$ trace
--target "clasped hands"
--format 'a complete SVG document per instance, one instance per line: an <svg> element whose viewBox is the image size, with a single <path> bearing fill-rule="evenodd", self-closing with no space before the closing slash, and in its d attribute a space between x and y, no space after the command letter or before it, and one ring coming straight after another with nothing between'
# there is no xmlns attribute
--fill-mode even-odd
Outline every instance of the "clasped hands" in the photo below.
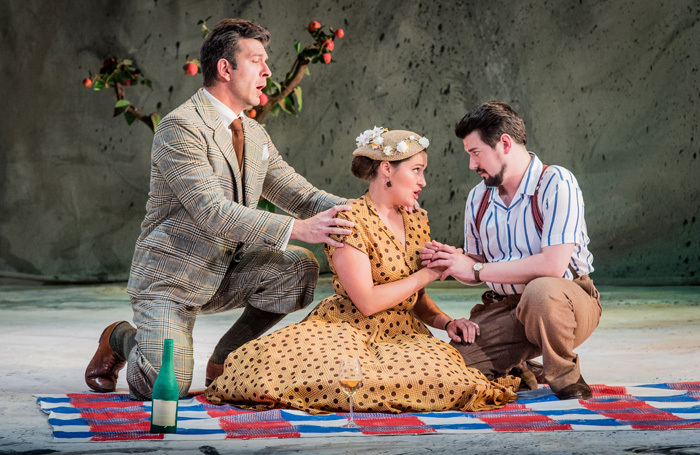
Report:
<svg viewBox="0 0 700 455"><path fill-rule="evenodd" d="M434 240L426 243L424 247L420 249L420 256L422 266L433 269L441 270L440 280L443 280L449 276L452 276L459 281L466 284L475 284L476 282L474 275L473 266L476 262L473 258L464 254L463 250Z"/></svg>

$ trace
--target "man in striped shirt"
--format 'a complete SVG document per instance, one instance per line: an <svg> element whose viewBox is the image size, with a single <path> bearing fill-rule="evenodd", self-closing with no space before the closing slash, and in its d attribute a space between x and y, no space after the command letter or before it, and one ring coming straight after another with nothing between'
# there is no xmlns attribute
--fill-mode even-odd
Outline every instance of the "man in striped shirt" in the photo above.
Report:
<svg viewBox="0 0 700 455"><path fill-rule="evenodd" d="M482 104L467 114L458 124L455 131L469 155L470 167L485 180L471 190L466 204L465 227L465 251L433 241L420 251L425 266L444 268L442 279L450 275L463 283L475 285L485 281L490 289L482 297L482 303L472 309L468 326L477 336L475 342L468 344L461 342L468 334L457 333L457 324L447 324L446 330L468 365L480 369L490 380L513 372L522 374L526 361L542 355L543 364L539 382L546 382L560 399L586 399L591 397L591 389L581 376L579 357L572 351L589 337L598 324L601 313L599 294L589 276L593 269L585 220L582 194L576 179L571 172L560 166L544 166L537 156L526 149L526 133L523 120L511 107L499 100Z"/></svg>

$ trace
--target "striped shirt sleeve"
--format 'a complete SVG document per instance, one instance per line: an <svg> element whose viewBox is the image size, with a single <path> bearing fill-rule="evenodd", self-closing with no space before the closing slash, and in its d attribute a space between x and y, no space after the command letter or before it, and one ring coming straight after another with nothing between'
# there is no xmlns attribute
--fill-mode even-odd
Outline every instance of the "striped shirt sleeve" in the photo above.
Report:
<svg viewBox="0 0 700 455"><path fill-rule="evenodd" d="M571 172L558 166L551 166L552 172L547 172L540 187L542 199L540 203L544 221L541 242L542 247L568 243L583 244L584 231L582 226L583 220L584 204L581 191L577 181Z"/></svg>

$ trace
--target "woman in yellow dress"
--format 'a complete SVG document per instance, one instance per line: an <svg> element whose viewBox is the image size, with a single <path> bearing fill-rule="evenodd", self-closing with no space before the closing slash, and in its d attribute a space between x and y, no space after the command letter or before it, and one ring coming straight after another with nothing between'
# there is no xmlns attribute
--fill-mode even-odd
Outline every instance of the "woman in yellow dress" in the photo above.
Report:
<svg viewBox="0 0 700 455"><path fill-rule="evenodd" d="M420 267L419 248L431 239L427 215L423 209L410 213L403 207L413 207L425 183L428 140L413 132L376 128L364 132L358 139L351 170L354 175L369 181L369 190L350 204L354 209L336 215L354 222L353 234L335 237L345 245L337 248L326 245L325 250L332 271L335 294L325 299L302 321L247 343L228 355L223 372L206 390L206 397L213 403L228 402L246 409L294 408L314 413L348 410L349 403L337 380L341 358L358 358L361 364L364 383L355 394L354 405L356 411L392 413L453 410L474 411L498 408L515 399L519 379L491 382L479 371L466 366L462 357L453 347L433 336L426 325L445 330L454 341L472 342L478 333L478 326L466 319L454 320L441 311L425 292L425 285L440 278L440 270Z"/></svg>

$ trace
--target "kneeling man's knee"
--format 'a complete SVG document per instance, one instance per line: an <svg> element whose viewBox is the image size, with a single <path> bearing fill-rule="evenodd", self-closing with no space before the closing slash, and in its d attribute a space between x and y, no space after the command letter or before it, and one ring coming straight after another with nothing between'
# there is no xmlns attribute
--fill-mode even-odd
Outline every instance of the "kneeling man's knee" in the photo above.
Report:
<svg viewBox="0 0 700 455"><path fill-rule="evenodd" d="M296 275L301 276L317 278L319 271L319 264L312 252L307 249L299 247L289 250L288 252L292 261L292 267L293 271Z"/></svg>
<svg viewBox="0 0 700 455"><path fill-rule="evenodd" d="M277 311L283 313L288 313L308 306L313 300L315 289L319 274L319 266L318 262L312 253L307 249L295 246L290 248L284 253L288 265L287 270L283 274L282 284L288 299L294 300L287 303L283 311Z"/></svg>
<svg viewBox="0 0 700 455"><path fill-rule="evenodd" d="M534 313L546 319L548 315L554 314L553 308L559 306L566 299L561 290L558 284L561 278L541 277L529 282L526 286L517 309L516 314L520 319L526 313Z"/></svg>

